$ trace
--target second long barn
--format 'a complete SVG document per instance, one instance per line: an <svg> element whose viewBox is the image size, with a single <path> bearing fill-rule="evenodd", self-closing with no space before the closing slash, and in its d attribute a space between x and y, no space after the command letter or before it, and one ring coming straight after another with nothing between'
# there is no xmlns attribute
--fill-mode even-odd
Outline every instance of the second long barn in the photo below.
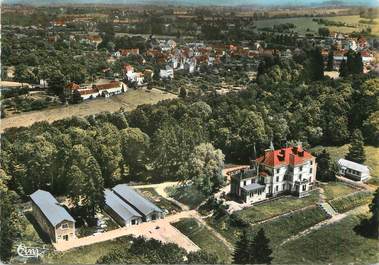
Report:
<svg viewBox="0 0 379 265"><path fill-rule="evenodd" d="M153 203L145 198L140 194L132 188L125 184L119 184L112 188L112 190L105 190L105 209L120 225L124 226L135 225L141 223L164 218L164 212L158 207Z"/></svg>

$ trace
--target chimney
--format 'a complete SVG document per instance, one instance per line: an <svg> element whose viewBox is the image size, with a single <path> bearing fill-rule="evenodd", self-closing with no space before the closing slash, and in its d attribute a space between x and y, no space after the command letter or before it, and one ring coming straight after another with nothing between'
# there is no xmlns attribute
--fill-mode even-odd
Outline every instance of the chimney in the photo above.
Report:
<svg viewBox="0 0 379 265"><path fill-rule="evenodd" d="M293 146L292 150L293 154L297 154L298 150L298 146Z"/></svg>
<svg viewBox="0 0 379 265"><path fill-rule="evenodd" d="M295 155L294 154L290 154L289 157L289 163L292 165L294 165Z"/></svg>

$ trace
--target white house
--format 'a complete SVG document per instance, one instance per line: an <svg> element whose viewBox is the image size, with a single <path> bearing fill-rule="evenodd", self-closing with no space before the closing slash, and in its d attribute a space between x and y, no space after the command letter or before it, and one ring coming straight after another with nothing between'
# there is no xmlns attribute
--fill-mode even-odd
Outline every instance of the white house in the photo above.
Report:
<svg viewBox="0 0 379 265"><path fill-rule="evenodd" d="M337 163L339 167L339 174L345 176L354 180L361 181L366 180L370 175L370 170L367 166L351 161L344 159L340 158Z"/></svg>
<svg viewBox="0 0 379 265"><path fill-rule="evenodd" d="M163 79L173 79L174 77L174 72L173 68L169 67L165 68L167 69L160 69L160 78Z"/></svg>
<svg viewBox="0 0 379 265"><path fill-rule="evenodd" d="M127 85L122 82L118 81L111 81L110 83L100 84L98 84L94 85L94 89L97 89L102 96L107 97L118 94L120 94L127 91Z"/></svg>
<svg viewBox="0 0 379 265"><path fill-rule="evenodd" d="M316 167L315 157L308 152L303 150L301 146L295 146L293 147L283 148L276 150L270 149L266 150L264 155L253 161L250 169L243 169L231 176L231 194L246 202L252 203L260 201L270 197L274 197L283 194L294 194L299 197L305 197L314 186L317 166Z"/></svg>

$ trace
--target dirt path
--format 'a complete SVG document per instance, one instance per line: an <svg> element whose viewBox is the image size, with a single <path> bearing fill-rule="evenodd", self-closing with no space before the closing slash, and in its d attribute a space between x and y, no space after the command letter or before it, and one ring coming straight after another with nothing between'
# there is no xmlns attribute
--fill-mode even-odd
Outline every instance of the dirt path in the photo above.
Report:
<svg viewBox="0 0 379 265"><path fill-rule="evenodd" d="M156 89L149 91L145 89L137 89L139 90L130 89L126 93L108 98L101 98L93 100L88 100L79 104L56 107L44 110L28 112L17 114L1 119L0 132L3 132L6 128L25 126L29 126L36 122L43 121L51 122L73 116L78 116L82 117L106 111L113 112L120 110L122 107L126 112L134 109L138 106L144 104L153 104L162 100L175 98L176 96L170 93L166 93Z"/></svg>
<svg viewBox="0 0 379 265"><path fill-rule="evenodd" d="M203 225L211 232L221 241L233 252L234 248L232 244L225 239L222 235L213 228L206 223L206 222L198 212L194 211L193 218L194 218L200 223Z"/></svg>

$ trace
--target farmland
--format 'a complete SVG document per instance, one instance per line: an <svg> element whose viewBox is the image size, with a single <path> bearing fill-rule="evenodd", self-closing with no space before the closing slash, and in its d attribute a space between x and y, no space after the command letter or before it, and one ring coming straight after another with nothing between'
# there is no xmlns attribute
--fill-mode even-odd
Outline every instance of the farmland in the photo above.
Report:
<svg viewBox="0 0 379 265"><path fill-rule="evenodd" d="M1 124L1 132L8 128L21 126L28 126L40 121L46 121L51 122L73 116L77 116L82 117L107 111L112 112L118 111L122 108L126 111L133 110L138 106L144 104L153 104L162 100L176 98L175 95L155 89L151 90L140 89L138 90L130 90L124 94L111 97L106 99L102 98L93 100L89 100L79 104L73 105L56 107L40 111L35 111L19 114L2 119Z"/></svg>
<svg viewBox="0 0 379 265"><path fill-rule="evenodd" d="M292 17L290 18L285 18L265 19L256 21L256 25L258 29L265 27L271 27L278 24L291 23L297 26L294 30L300 34L311 33L315 33L319 30L317 29L325 26L313 21L313 17ZM361 31L361 29L365 29L370 25L359 23L361 19L357 14L352 16L339 16L323 17L323 19L342 22L355 26L356 27L345 27L327 26L332 31L346 33L350 33L354 31ZM372 34L379 37L379 29L378 25L372 25ZM374 21L378 22L379 19L375 19Z"/></svg>

